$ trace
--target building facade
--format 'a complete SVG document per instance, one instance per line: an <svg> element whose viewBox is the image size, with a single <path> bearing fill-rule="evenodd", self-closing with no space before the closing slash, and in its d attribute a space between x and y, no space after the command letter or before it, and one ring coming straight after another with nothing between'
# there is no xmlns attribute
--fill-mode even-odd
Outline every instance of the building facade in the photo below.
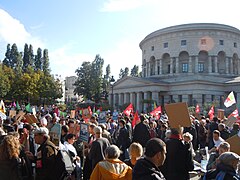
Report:
<svg viewBox="0 0 240 180"><path fill-rule="evenodd" d="M68 76L70 77L66 77L65 80L65 101L66 103L73 102L77 102L78 100L78 95L74 95L74 91L75 87L73 84L76 82L77 78L76 76Z"/></svg>
<svg viewBox="0 0 240 180"><path fill-rule="evenodd" d="M240 61L239 57L240 53L240 31L236 28L227 25L208 23L197 23L195 24L187 24L174 26L158 30L146 36L140 43L140 48L142 51L142 78L129 77L125 77L119 80L114 84L113 93L113 103L116 108L124 104L131 102L139 112L146 111L149 106L147 102L151 100L157 103L157 105L163 105L170 102L187 102L189 106L194 106L198 104L202 106L207 103L216 102L218 107L223 108L223 103L227 95L230 91L234 91L236 97L240 97Z"/></svg>

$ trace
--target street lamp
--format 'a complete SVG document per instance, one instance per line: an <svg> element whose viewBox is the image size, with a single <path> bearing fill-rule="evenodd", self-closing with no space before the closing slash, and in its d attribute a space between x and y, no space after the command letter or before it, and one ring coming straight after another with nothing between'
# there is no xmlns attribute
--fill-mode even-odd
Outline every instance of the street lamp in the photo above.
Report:
<svg viewBox="0 0 240 180"><path fill-rule="evenodd" d="M113 86L115 81L114 76L112 76L109 82L110 82L112 92L110 93L112 93L111 98L111 110L113 113Z"/></svg>

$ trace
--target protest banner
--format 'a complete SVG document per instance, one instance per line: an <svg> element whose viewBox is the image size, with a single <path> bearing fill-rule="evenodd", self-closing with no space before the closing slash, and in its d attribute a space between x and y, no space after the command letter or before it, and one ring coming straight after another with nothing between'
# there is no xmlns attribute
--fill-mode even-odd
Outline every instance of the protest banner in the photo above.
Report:
<svg viewBox="0 0 240 180"><path fill-rule="evenodd" d="M29 124L38 123L38 121L36 117L34 115L30 114L26 114L25 116L24 114L24 117L27 123L28 122Z"/></svg>
<svg viewBox="0 0 240 180"><path fill-rule="evenodd" d="M89 107L82 110L82 118L83 118L85 122L89 122L87 121L91 118L92 114L91 110Z"/></svg>
<svg viewBox="0 0 240 180"><path fill-rule="evenodd" d="M179 103L165 104L165 106L166 112L168 116L169 122L171 128L178 128L179 126L184 127L189 127L191 126L191 122L189 113L188 109L187 104L186 102L183 102Z"/></svg>
<svg viewBox="0 0 240 180"><path fill-rule="evenodd" d="M55 124L54 125L50 130L49 134L50 136L50 140L57 146L59 146L61 135L61 124L57 124L59 123Z"/></svg>
<svg viewBox="0 0 240 180"><path fill-rule="evenodd" d="M223 122L226 126L231 127L232 127L232 126L237 120L237 118L233 116L230 116L227 120Z"/></svg>
<svg viewBox="0 0 240 180"><path fill-rule="evenodd" d="M81 122L80 127L79 139L84 142L88 142L89 135L88 128L88 124L84 123L82 123Z"/></svg>
<svg viewBox="0 0 240 180"><path fill-rule="evenodd" d="M221 120L225 119L224 118L224 112L226 112L222 109L218 109L217 117Z"/></svg>
<svg viewBox="0 0 240 180"><path fill-rule="evenodd" d="M12 118L15 116L16 116L16 110L10 110L9 113L9 117Z"/></svg>
<svg viewBox="0 0 240 180"><path fill-rule="evenodd" d="M226 143L227 141L230 145L230 151L233 152L238 153L236 154L240 155L240 135L235 135L226 140Z"/></svg>

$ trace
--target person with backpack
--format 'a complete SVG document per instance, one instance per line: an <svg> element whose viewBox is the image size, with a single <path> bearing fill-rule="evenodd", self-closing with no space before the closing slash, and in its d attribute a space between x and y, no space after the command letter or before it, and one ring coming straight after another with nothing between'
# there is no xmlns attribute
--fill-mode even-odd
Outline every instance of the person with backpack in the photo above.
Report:
<svg viewBox="0 0 240 180"><path fill-rule="evenodd" d="M36 162L36 175L35 179L38 180L53 180L57 179L57 175L61 173L62 172L56 172L56 169L54 168L56 164L56 161L57 149L54 144L50 141L50 139L48 135L49 132L47 128L45 127L40 127L34 131L34 135L35 143L40 145L40 146L37 150L37 154L35 157L31 152L27 151L26 153L28 157Z"/></svg>

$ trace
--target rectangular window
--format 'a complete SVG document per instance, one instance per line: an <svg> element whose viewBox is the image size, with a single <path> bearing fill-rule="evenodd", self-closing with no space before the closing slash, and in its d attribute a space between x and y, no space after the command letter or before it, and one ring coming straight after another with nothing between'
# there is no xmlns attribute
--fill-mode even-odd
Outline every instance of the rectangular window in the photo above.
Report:
<svg viewBox="0 0 240 180"><path fill-rule="evenodd" d="M181 40L181 46L186 46L187 45L187 41L185 40Z"/></svg>
<svg viewBox="0 0 240 180"><path fill-rule="evenodd" d="M183 73L187 73L188 71L188 64L187 63L183 63L182 66L182 71Z"/></svg>
<svg viewBox="0 0 240 180"><path fill-rule="evenodd" d="M198 72L204 72L204 64L203 63L199 63L198 66Z"/></svg>
<svg viewBox="0 0 240 180"><path fill-rule="evenodd" d="M167 73L170 73L170 69L171 65L169 63L168 65L168 69Z"/></svg>
<svg viewBox="0 0 240 180"><path fill-rule="evenodd" d="M202 94L202 104L204 105L206 101L206 95L204 94Z"/></svg>
<svg viewBox="0 0 240 180"><path fill-rule="evenodd" d="M234 42L234 47L237 48L237 44L238 43Z"/></svg>
<svg viewBox="0 0 240 180"><path fill-rule="evenodd" d="M211 95L211 101L213 102L215 99L215 95Z"/></svg>
<svg viewBox="0 0 240 180"><path fill-rule="evenodd" d="M201 39L201 45L206 45L206 39Z"/></svg>
<svg viewBox="0 0 240 180"><path fill-rule="evenodd" d="M160 73L160 66L156 67L158 68L158 76Z"/></svg>
<svg viewBox="0 0 240 180"><path fill-rule="evenodd" d="M152 45L151 50L154 51L154 46L153 47Z"/></svg>
<svg viewBox="0 0 240 180"><path fill-rule="evenodd" d="M166 42L163 44L164 48L168 48L168 42Z"/></svg>
<svg viewBox="0 0 240 180"><path fill-rule="evenodd" d="M188 95L188 105L191 106L193 105L193 95L191 94L192 95Z"/></svg>
<svg viewBox="0 0 240 180"><path fill-rule="evenodd" d="M224 40L219 40L219 45L224 45Z"/></svg>

